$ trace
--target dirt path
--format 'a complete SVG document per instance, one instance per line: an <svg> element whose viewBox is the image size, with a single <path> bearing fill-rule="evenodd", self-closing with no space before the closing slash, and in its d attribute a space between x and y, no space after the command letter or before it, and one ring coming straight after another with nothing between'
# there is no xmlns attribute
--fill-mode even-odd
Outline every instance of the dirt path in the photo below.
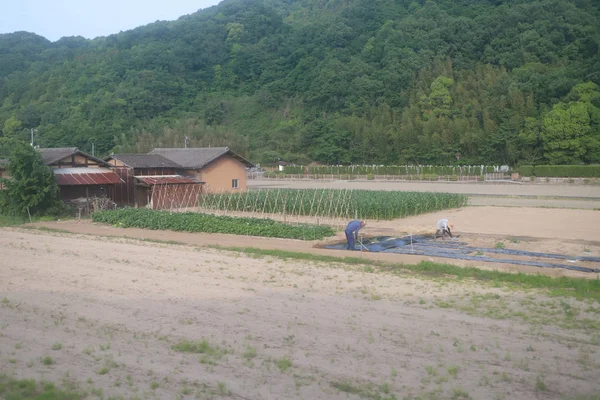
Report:
<svg viewBox="0 0 600 400"><path fill-rule="evenodd" d="M600 185L571 185L549 184L519 184L515 183L505 184L482 183L422 182L406 182L391 181L387 182L377 181L338 181L302 180L283 180L259 179L248 181L248 188L296 188L300 189L313 188L382 190L417 191L459 193L471 195L506 196L536 196L582 198L593 198L600 201Z"/></svg>
<svg viewBox="0 0 600 400"><path fill-rule="evenodd" d="M531 207L560 208L577 209L600 210L600 200L562 199L539 198L505 197L478 196L469 196L469 205L476 206L491 206L514 207Z"/></svg>
<svg viewBox="0 0 600 400"><path fill-rule="evenodd" d="M218 398L251 399L378 399L396 398L559 399L600 393L599 303L551 298L541 292L508 291L466 281L424 280L413 276L372 273L341 266L263 258L250 258L234 253L184 246L3 228L0 237L0 371L14 376L72 383L98 395L166 399ZM204 339L201 353L180 352L174 346Z"/></svg>

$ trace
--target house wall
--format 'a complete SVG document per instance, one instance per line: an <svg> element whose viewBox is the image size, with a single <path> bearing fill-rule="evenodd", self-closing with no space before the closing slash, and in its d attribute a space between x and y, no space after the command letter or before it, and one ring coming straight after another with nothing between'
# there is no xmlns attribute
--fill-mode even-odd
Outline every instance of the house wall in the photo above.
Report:
<svg viewBox="0 0 600 400"><path fill-rule="evenodd" d="M95 161L87 158L79 154L77 154L72 156L68 156L49 166L52 168L79 167L99 167L99 164Z"/></svg>
<svg viewBox="0 0 600 400"><path fill-rule="evenodd" d="M204 192L219 192L246 191L247 185L246 169L245 165L232 156L225 155L198 171L184 171L185 175L194 177L204 182ZM232 179L238 179L238 189L232 189Z"/></svg>
<svg viewBox="0 0 600 400"><path fill-rule="evenodd" d="M133 206L135 202L134 181L134 173L133 169L126 167L119 166L111 168L122 180L123 182L115 184L115 190L114 197L113 201L119 205L124 206Z"/></svg>

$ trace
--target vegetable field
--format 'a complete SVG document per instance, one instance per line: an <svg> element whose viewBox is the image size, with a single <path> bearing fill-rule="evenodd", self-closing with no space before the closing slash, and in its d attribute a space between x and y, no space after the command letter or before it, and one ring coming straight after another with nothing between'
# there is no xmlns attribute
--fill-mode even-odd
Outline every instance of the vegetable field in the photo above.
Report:
<svg viewBox="0 0 600 400"><path fill-rule="evenodd" d="M116 210L100 211L93 214L92 218L94 222L106 223L119 227L133 227L157 230L165 230L195 232L219 233L297 239L306 240L316 240L335 235L334 230L328 226L320 226L305 224L292 225L266 219L219 216L191 212L181 213L171 213L167 211L159 211L144 209L127 208Z"/></svg>
<svg viewBox="0 0 600 400"><path fill-rule="evenodd" d="M261 214L285 214L289 216L301 216L322 217L346 219L358 218L382 220L388 220L441 210L460 207L467 204L467 196L459 194L416 192L406 192L355 190L309 189L267 189L236 193L209 194L203 195L200 199L199 209L208 210L220 210L226 212L249 212Z"/></svg>

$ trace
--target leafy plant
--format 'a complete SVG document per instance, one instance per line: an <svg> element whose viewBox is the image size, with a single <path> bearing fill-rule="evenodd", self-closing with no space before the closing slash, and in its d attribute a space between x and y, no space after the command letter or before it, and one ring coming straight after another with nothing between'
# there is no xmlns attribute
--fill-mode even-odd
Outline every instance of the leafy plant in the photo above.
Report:
<svg viewBox="0 0 600 400"><path fill-rule="evenodd" d="M132 227L178 231L217 233L270 237L289 238L305 240L321 239L335 235L332 227L304 224L292 225L266 219L219 216L197 213L170 213L166 211L159 211L144 209L127 208L127 209L100 211L94 213L92 217L93 221L124 227Z"/></svg>

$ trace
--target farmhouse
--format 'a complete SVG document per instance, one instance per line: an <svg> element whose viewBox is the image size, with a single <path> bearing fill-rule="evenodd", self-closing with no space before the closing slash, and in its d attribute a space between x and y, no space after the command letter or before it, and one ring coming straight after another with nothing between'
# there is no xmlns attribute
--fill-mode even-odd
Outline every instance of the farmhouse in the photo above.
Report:
<svg viewBox="0 0 600 400"><path fill-rule="evenodd" d="M160 155L180 165L179 173L185 176L192 177L205 183L203 190L207 192L217 192L246 191L246 168L255 166L252 163L233 152L227 147L217 147L213 148L156 148L148 154Z"/></svg>
<svg viewBox="0 0 600 400"><path fill-rule="evenodd" d="M60 190L60 198L66 201L80 198L103 197L113 198L115 190L114 186L122 180L110 169L108 164L102 160L80 151L74 147L70 148L42 148L37 150L41 153L43 162L52 170ZM9 178L7 169L8 160L2 159L0 163L0 177Z"/></svg>
<svg viewBox="0 0 600 400"><path fill-rule="evenodd" d="M201 193L239 191L246 191L246 168L254 165L226 147L217 148L157 148L148 154L113 154L105 160L124 182L116 186L115 200L118 204L157 209L183 208L197 204L198 197Z"/></svg>
<svg viewBox="0 0 600 400"><path fill-rule="evenodd" d="M182 167L177 163L157 154L114 154L105 159L121 179L122 183L116 185L115 200L118 204L139 207L149 207L155 209L163 209L175 206L180 207L187 203L191 203L200 194L202 182L193 177L189 177L178 174Z"/></svg>
<svg viewBox="0 0 600 400"><path fill-rule="evenodd" d="M83 152L74 147L69 148L41 148L39 151L45 164L51 168L54 174L60 190L60 195L62 200L71 200L79 198L101 197L105 196L112 199L115 191L115 184L121 182L120 178L111 170L106 162Z"/></svg>

